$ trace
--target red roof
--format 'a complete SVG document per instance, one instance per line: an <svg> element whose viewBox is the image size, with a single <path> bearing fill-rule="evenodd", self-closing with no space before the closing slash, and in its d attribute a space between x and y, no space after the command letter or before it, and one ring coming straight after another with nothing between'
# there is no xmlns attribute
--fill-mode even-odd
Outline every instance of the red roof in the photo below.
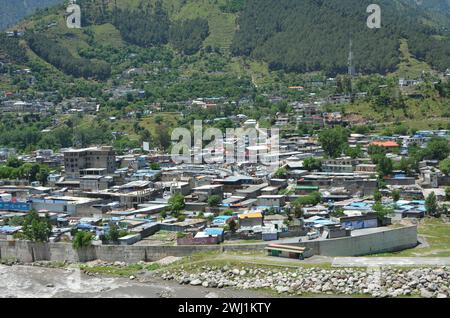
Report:
<svg viewBox="0 0 450 318"><path fill-rule="evenodd" d="M377 146L379 147L392 148L399 147L399 144L393 141L374 141L376 142L372 142L371 145Z"/></svg>

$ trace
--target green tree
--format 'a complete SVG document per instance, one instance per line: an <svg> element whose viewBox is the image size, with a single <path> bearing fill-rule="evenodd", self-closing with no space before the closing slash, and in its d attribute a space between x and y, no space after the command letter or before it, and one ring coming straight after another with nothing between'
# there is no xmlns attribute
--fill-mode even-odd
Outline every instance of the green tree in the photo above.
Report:
<svg viewBox="0 0 450 318"><path fill-rule="evenodd" d="M395 211L391 208L385 206L380 202L376 202L373 206L372 208L376 215L377 215L377 219L380 221L382 221L387 217L393 214L394 212Z"/></svg>
<svg viewBox="0 0 450 318"><path fill-rule="evenodd" d="M428 215L433 216L437 216L438 212L438 209L437 198L434 192L431 192L429 196L426 199L425 204L426 210Z"/></svg>
<svg viewBox="0 0 450 318"><path fill-rule="evenodd" d="M442 173L447 174L445 175L450 175L450 158L448 158L441 161L439 167Z"/></svg>
<svg viewBox="0 0 450 318"><path fill-rule="evenodd" d="M374 194L374 201L376 202L380 202L382 201L382 197L383 197L380 191L377 190Z"/></svg>
<svg viewBox="0 0 450 318"><path fill-rule="evenodd" d="M215 207L219 205L219 204L222 200L222 198L218 195L213 195L208 198L208 205L211 207Z"/></svg>
<svg viewBox="0 0 450 318"><path fill-rule="evenodd" d="M320 171L322 167L322 161L313 157L308 157L310 158L306 158L303 162L303 168L309 171L313 171L317 170Z"/></svg>
<svg viewBox="0 0 450 318"><path fill-rule="evenodd" d="M287 170L286 167L281 167L277 169L275 173L275 177L280 178L285 178L287 174Z"/></svg>
<svg viewBox="0 0 450 318"><path fill-rule="evenodd" d="M232 216L233 214L233 210L229 209L226 209L223 213L223 215L228 216Z"/></svg>
<svg viewBox="0 0 450 318"><path fill-rule="evenodd" d="M235 233L237 229L237 224L235 220L231 220L228 224L229 228L232 233Z"/></svg>
<svg viewBox="0 0 450 318"><path fill-rule="evenodd" d="M450 201L450 186L448 186L445 191L446 199L446 201Z"/></svg>
<svg viewBox="0 0 450 318"><path fill-rule="evenodd" d="M50 236L52 229L52 227L48 218L48 217L41 218L35 210L31 210L29 214L25 218L22 229L24 235L26 239L35 242L47 242Z"/></svg>
<svg viewBox="0 0 450 318"><path fill-rule="evenodd" d="M392 193L392 197L395 203L396 202L400 200L400 191L398 190L393 190Z"/></svg>
<svg viewBox="0 0 450 318"><path fill-rule="evenodd" d="M88 247L92 245L93 235L92 233L85 231L78 231L75 235L74 239L73 237L72 245L75 250L77 250Z"/></svg>
<svg viewBox="0 0 450 318"><path fill-rule="evenodd" d="M176 213L177 213L183 209L184 209L185 205L184 198L183 194L177 193L171 197L168 202L171 210L172 211Z"/></svg>
<svg viewBox="0 0 450 318"><path fill-rule="evenodd" d="M346 147L345 152L346 155L349 156L354 159L359 158L361 158L363 155L363 151L361 147L361 146L358 145L357 147Z"/></svg>
<svg viewBox="0 0 450 318"><path fill-rule="evenodd" d="M450 152L450 146L447 139L443 138L435 138L431 139L426 148L424 152L424 157L425 159L436 160L443 160L445 159L449 156Z"/></svg>
<svg viewBox="0 0 450 318"><path fill-rule="evenodd" d="M107 235L107 239L112 242L117 242L120 236L119 230L118 226L114 223L110 223L109 228L108 234Z"/></svg>
<svg viewBox="0 0 450 318"><path fill-rule="evenodd" d="M384 156L384 157L380 159L377 165L377 170L380 177L383 178L387 176L392 174L393 170L393 163L391 159Z"/></svg>
<svg viewBox="0 0 450 318"><path fill-rule="evenodd" d="M339 126L334 128L328 129L323 130L319 135L319 141L325 153L330 157L335 158L340 156L343 152L347 144L348 138L348 134L347 130Z"/></svg>

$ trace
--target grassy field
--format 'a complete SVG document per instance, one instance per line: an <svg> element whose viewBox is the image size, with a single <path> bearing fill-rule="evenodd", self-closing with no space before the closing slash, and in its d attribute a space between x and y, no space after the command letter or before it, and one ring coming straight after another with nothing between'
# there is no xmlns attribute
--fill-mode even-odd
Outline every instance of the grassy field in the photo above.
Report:
<svg viewBox="0 0 450 318"><path fill-rule="evenodd" d="M431 218L426 218L419 221L418 226L418 232L419 236L425 239L426 243L415 248L406 250L400 252L379 254L374 256L385 256L390 257L394 256L403 257L450 257L450 222L446 222L441 219Z"/></svg>
<svg viewBox="0 0 450 318"><path fill-rule="evenodd" d="M420 61L414 58L409 51L407 39L402 39L400 43L401 62L398 66L398 69L393 73L391 75L407 79L415 79L419 78L423 71L428 72L432 71L430 67L427 63Z"/></svg>

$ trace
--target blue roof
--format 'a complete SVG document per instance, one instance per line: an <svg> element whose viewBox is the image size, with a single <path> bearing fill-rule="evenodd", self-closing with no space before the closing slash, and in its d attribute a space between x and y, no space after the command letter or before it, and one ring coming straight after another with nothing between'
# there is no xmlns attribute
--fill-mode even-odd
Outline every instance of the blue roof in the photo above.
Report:
<svg viewBox="0 0 450 318"><path fill-rule="evenodd" d="M12 233L13 233L19 230L21 228L19 227L7 226L4 226L0 227L0 232L3 233L7 233L5 234Z"/></svg>
<svg viewBox="0 0 450 318"><path fill-rule="evenodd" d="M232 216L224 215L220 215L222 216L218 216L213 219L216 220L227 220L231 218L232 218Z"/></svg>
<svg viewBox="0 0 450 318"><path fill-rule="evenodd" d="M92 227L90 224L81 223L83 224L78 224L77 227L79 229L85 230L89 230L93 228Z"/></svg>
<svg viewBox="0 0 450 318"><path fill-rule="evenodd" d="M221 228L207 228L203 231L208 235L219 235L217 236L223 235L224 230Z"/></svg>
<svg viewBox="0 0 450 318"><path fill-rule="evenodd" d="M364 207L368 206L368 203L364 202L353 202L349 205L351 206L358 207Z"/></svg>

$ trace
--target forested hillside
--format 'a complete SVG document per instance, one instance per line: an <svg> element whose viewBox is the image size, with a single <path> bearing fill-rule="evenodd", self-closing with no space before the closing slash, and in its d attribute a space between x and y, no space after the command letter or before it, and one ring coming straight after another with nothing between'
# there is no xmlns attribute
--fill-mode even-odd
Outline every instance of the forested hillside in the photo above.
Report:
<svg viewBox="0 0 450 318"><path fill-rule="evenodd" d="M94 38L99 29L106 27L114 38L99 38L114 46L114 42L130 46L135 45L146 49L154 47L167 47L184 56L190 56L202 51L217 52L226 57L230 53L239 58L244 57L268 65L270 70L303 73L315 71L322 71L329 75L347 73L350 38L353 42L354 62L357 72L364 74L377 73L384 74L396 71L401 60L400 43L406 40L410 52L414 57L431 65L434 69L442 71L449 67L450 55L450 40L449 31L445 29L446 15L445 10L449 5L448 0L435 0L426 3L413 0L379 0L382 10L382 29L370 29L365 25L368 15L366 9L371 0L167 0L123 0L119 1L77 0L82 9L82 36L79 31L66 29L61 15L54 12L48 17L41 15L31 18L27 25L28 33L36 33L27 37L30 47L43 59L70 75L105 79L110 72L98 61L88 61L78 56L81 51L92 59L103 60L108 59L97 49L88 49L95 42L99 46L106 44ZM70 48L75 62L69 67L58 56L65 48ZM44 33L49 40L43 41L50 47L45 47L32 40L38 33ZM48 29L46 25L58 22L58 28ZM435 16L439 16L438 23L432 23ZM94 65L94 71L89 71L89 65ZM229 62L214 63L219 66Z"/></svg>
<svg viewBox="0 0 450 318"><path fill-rule="evenodd" d="M419 24L421 13L415 7L391 0L379 1L382 8L382 29L369 29L366 25L367 14L366 7L373 1L365 0L326 1L316 0L248 0L238 21L239 29L233 43L232 50L235 55L245 55L268 62L272 69L283 69L291 71L304 72L323 70L333 74L345 72L349 47L349 38L353 39L353 48L357 70L363 73L385 73L394 70L399 61L398 51L401 38L407 38L414 54L440 69L446 69L450 54L450 43L448 38L435 38L436 29Z"/></svg>

